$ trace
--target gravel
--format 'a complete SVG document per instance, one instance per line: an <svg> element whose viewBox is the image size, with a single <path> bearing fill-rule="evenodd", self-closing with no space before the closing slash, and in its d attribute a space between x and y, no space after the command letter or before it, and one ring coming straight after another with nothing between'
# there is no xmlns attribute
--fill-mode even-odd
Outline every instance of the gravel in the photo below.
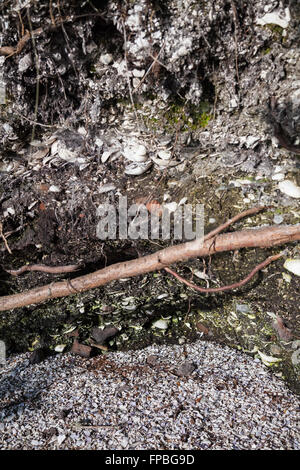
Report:
<svg viewBox="0 0 300 470"><path fill-rule="evenodd" d="M209 342L199 341L192 344L167 346L156 345L137 351L108 353L91 359L84 359L68 353L51 357L38 364L29 364L30 352L9 358L0 370L0 449L57 449L150 450L245 449L300 449L298 420L300 405L299 398L288 389L284 382L275 376L259 361L237 351Z"/></svg>

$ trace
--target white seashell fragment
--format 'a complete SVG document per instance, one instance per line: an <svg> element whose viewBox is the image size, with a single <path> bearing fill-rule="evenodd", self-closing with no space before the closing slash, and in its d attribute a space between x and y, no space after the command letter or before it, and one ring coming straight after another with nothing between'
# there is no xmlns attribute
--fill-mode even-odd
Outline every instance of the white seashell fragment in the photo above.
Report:
<svg viewBox="0 0 300 470"><path fill-rule="evenodd" d="M264 26L265 25L270 24L274 24L279 26L283 28L284 29L288 27L291 17L290 13L289 8L285 8L285 16L280 15L278 11L274 11L270 13L265 14L262 18L258 18L256 21L256 24Z"/></svg>
<svg viewBox="0 0 300 470"><path fill-rule="evenodd" d="M272 180L275 181L280 181L284 180L285 175L282 173L276 173L272 176Z"/></svg>
<svg viewBox="0 0 300 470"><path fill-rule="evenodd" d="M170 160L171 158L171 152L169 151L164 150L160 150L158 153L158 157L163 160Z"/></svg>
<svg viewBox="0 0 300 470"><path fill-rule="evenodd" d="M142 70L134 69L132 72L133 76L138 78L142 78L144 76L145 72L146 71Z"/></svg>
<svg viewBox="0 0 300 470"><path fill-rule="evenodd" d="M66 344L59 344L57 345L56 345L54 349L55 349L56 352L63 352L64 348L65 350Z"/></svg>
<svg viewBox="0 0 300 470"><path fill-rule="evenodd" d="M292 364L295 366L299 365L300 361L300 349L296 349L298 350L294 351L291 357Z"/></svg>
<svg viewBox="0 0 300 470"><path fill-rule="evenodd" d="M74 162L76 161L77 153L73 152L62 145L63 146L58 145L58 154L60 158L66 161L70 162Z"/></svg>
<svg viewBox="0 0 300 470"><path fill-rule="evenodd" d="M4 123L2 127L4 131L8 134L13 134L13 128L10 124L6 123Z"/></svg>
<svg viewBox="0 0 300 470"><path fill-rule="evenodd" d="M248 136L243 136L240 138L240 142L243 144L245 144L246 148L254 148L258 143L260 139L260 137L258 136L254 136L250 135Z"/></svg>
<svg viewBox="0 0 300 470"><path fill-rule="evenodd" d="M58 186L52 185L49 187L49 192L57 192L57 193L61 191L61 190Z"/></svg>
<svg viewBox="0 0 300 470"><path fill-rule="evenodd" d="M32 64L31 53L29 53L27 54L19 60L18 65L18 70L19 72L23 72L27 70Z"/></svg>
<svg viewBox="0 0 300 470"><path fill-rule="evenodd" d="M104 151L101 157L101 162L104 163L107 161L114 152L114 150L110 149L112 150Z"/></svg>
<svg viewBox="0 0 300 470"><path fill-rule="evenodd" d="M258 350L259 351L257 351L263 363L267 366L269 366L273 364L274 363L281 362L282 360L281 358L273 357L274 356L269 356L265 354Z"/></svg>
<svg viewBox="0 0 300 470"><path fill-rule="evenodd" d="M111 54L107 53L108 54L102 54L100 57L100 62L105 65L108 65L112 63L113 61L113 56Z"/></svg>
<svg viewBox="0 0 300 470"><path fill-rule="evenodd" d="M97 137L95 141L96 146L100 148L100 149L102 148L104 143L102 139L101 141L101 139Z"/></svg>
<svg viewBox="0 0 300 470"><path fill-rule="evenodd" d="M168 328L169 322L169 321L164 319L160 319L156 321L152 324L152 328L156 328L164 330Z"/></svg>
<svg viewBox="0 0 300 470"><path fill-rule="evenodd" d="M290 283L292 278L291 275L290 275L287 273L282 273L282 277L285 282Z"/></svg>
<svg viewBox="0 0 300 470"><path fill-rule="evenodd" d="M163 168L169 166L169 160L163 160L159 158L153 157L152 158L153 162L158 165L158 166Z"/></svg>
<svg viewBox="0 0 300 470"><path fill-rule="evenodd" d="M134 162L126 166L124 171L125 173L126 174L132 176L137 176L142 174L146 172L152 166L152 162L151 161L147 161L145 162Z"/></svg>
<svg viewBox="0 0 300 470"><path fill-rule="evenodd" d="M300 276L300 258L296 259L287 259L285 262L283 267L294 274L298 276Z"/></svg>
<svg viewBox="0 0 300 470"><path fill-rule="evenodd" d="M59 141L57 140L55 140L51 146L51 155L53 156L57 154L58 150Z"/></svg>
<svg viewBox="0 0 300 470"><path fill-rule="evenodd" d="M281 224L283 222L284 218L283 216L279 214L275 214L273 220L274 223L277 224Z"/></svg>
<svg viewBox="0 0 300 470"><path fill-rule="evenodd" d="M60 445L61 445L64 440L66 439L66 435L62 434L61 434L57 436L57 444Z"/></svg>
<svg viewBox="0 0 300 470"><path fill-rule="evenodd" d="M290 197L296 198L300 198L300 187L296 185L293 181L287 180L283 180L285 181L281 181L278 183L278 187L280 191Z"/></svg>
<svg viewBox="0 0 300 470"><path fill-rule="evenodd" d="M6 217L10 215L15 215L15 211L13 207L8 207L4 212L4 216Z"/></svg>
<svg viewBox="0 0 300 470"><path fill-rule="evenodd" d="M124 148L123 153L124 157L129 160L135 162L143 162L147 160L147 150L145 146L140 144L132 144L134 145L129 145Z"/></svg>
<svg viewBox="0 0 300 470"><path fill-rule="evenodd" d="M9 172L13 170L14 168L14 163L12 162L7 163L5 162L0 162L0 172Z"/></svg>
<svg viewBox="0 0 300 470"><path fill-rule="evenodd" d="M86 136L87 134L87 130L82 126L80 127L79 127L77 131L78 133L79 134L83 136Z"/></svg>
<svg viewBox="0 0 300 470"><path fill-rule="evenodd" d="M114 184L108 183L103 185L98 189L100 190L98 190L100 194L105 193L110 191L114 191L116 188L116 186Z"/></svg>

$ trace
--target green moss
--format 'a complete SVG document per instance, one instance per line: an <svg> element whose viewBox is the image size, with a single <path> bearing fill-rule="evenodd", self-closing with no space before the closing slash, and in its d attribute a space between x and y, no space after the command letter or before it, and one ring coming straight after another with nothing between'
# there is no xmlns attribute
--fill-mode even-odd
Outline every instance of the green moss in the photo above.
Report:
<svg viewBox="0 0 300 470"><path fill-rule="evenodd" d="M271 52L271 48L269 47L267 48L262 50L262 55L266 55L270 53Z"/></svg>
<svg viewBox="0 0 300 470"><path fill-rule="evenodd" d="M199 106L193 105L186 105L181 102L177 103L174 103L169 106L168 110L164 113L163 117L166 123L166 127L171 126L173 129L175 125L181 124L181 131L189 131L204 127L208 124L212 117L212 115L210 112L210 106L208 102L201 102Z"/></svg>

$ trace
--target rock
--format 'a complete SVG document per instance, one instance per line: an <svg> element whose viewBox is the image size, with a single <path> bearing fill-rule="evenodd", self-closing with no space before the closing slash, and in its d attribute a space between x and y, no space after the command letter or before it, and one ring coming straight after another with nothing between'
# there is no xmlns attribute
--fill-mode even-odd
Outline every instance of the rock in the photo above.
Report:
<svg viewBox="0 0 300 470"><path fill-rule="evenodd" d="M147 355L146 362L149 366L150 365L154 366L155 365L158 363L158 356L156 355L149 355L148 357Z"/></svg>
<svg viewBox="0 0 300 470"><path fill-rule="evenodd" d="M91 351L91 347L78 342L75 338L71 349L71 353L78 355L82 357L89 358L90 356Z"/></svg>
<svg viewBox="0 0 300 470"><path fill-rule="evenodd" d="M45 360L50 354L50 351L46 348L39 348L35 350L34 350L30 356L29 359L30 364L38 364Z"/></svg>
<svg viewBox="0 0 300 470"><path fill-rule="evenodd" d="M192 373L197 367L194 363L187 361L183 363L178 367L179 368L174 369L173 373L178 376L182 376L182 377L191 375Z"/></svg>
<svg viewBox="0 0 300 470"><path fill-rule="evenodd" d="M104 344L104 343L107 339L112 337L116 335L116 332L117 334L119 330L117 328L113 327L107 327L103 329L96 327L92 329L92 336L98 345L99 344Z"/></svg>

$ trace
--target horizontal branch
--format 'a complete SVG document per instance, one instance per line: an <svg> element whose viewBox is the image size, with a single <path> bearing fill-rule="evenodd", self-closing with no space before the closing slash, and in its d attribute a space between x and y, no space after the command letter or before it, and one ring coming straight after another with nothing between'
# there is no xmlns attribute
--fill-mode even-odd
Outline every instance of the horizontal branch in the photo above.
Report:
<svg viewBox="0 0 300 470"><path fill-rule="evenodd" d="M128 278L162 269L176 262L200 256L203 257L216 253L233 250L237 250L244 247L268 247L285 244L296 240L300 240L300 224L291 226L276 226L251 229L238 232L233 232L220 235L204 240L198 239L178 245L169 247L153 254L129 261L117 263L89 274L75 278L71 280L57 282L53 283L16 294L0 297L0 311L8 310L33 304L37 304L49 299L58 298L82 292L107 284L112 281L124 278Z"/></svg>

